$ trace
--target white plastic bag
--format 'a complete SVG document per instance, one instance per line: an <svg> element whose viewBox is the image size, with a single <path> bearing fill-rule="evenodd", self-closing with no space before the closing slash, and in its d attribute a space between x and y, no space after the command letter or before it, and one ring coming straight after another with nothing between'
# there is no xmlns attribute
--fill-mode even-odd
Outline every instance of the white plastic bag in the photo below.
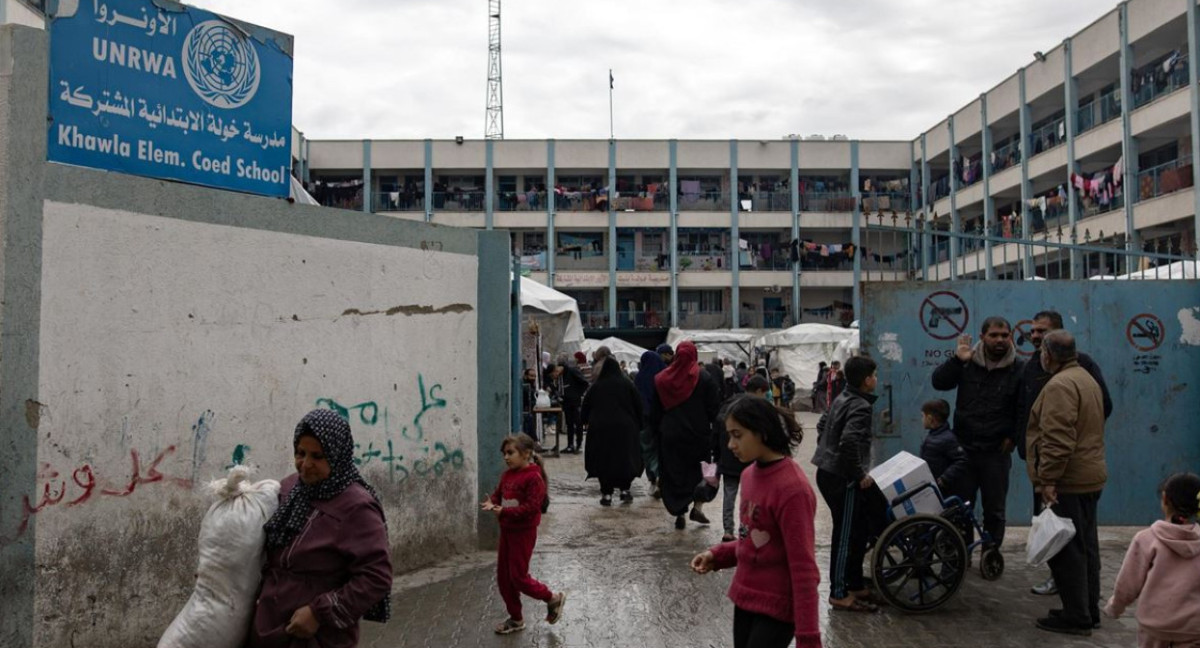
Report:
<svg viewBox="0 0 1200 648"><path fill-rule="evenodd" d="M701 462L701 467L703 479L710 486L715 487L719 484L718 470L718 466L716 463L706 462Z"/></svg>
<svg viewBox="0 0 1200 648"><path fill-rule="evenodd" d="M1027 562L1031 565L1038 566L1052 558L1070 542L1076 533L1076 529L1072 520L1058 516L1047 506L1041 513L1034 517L1032 523L1027 544Z"/></svg>
<svg viewBox="0 0 1200 648"><path fill-rule="evenodd" d="M235 465L226 479L212 481L207 487L218 499L208 510L201 524L198 545L198 563L195 588L190 598L158 642L158 648L241 648L252 620L264 558L265 533L263 526L278 507L280 484L272 479L249 483L250 468Z"/></svg>

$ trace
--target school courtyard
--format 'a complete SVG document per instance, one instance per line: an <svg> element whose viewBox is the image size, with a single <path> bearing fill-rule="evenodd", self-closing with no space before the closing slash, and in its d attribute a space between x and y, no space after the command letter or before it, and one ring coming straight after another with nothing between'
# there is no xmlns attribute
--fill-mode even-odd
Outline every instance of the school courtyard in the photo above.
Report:
<svg viewBox="0 0 1200 648"><path fill-rule="evenodd" d="M543 517L531 572L556 591L564 589L570 594L563 619L553 627L542 622L545 606L526 598L526 631L504 637L493 634L492 627L506 616L495 583L493 554L476 553L397 578L393 596L393 620L385 626L363 622L363 645L373 648L507 646L566 648L646 648L715 647L731 645L733 606L725 596L733 572L697 576L687 567L691 556L721 539L720 496L704 510L713 523L706 528L691 522L685 531L676 531L660 502L651 498L645 479L635 483L633 503L601 508L596 481L585 481L582 454L547 460L552 499L551 512ZM997 647L1126 647L1136 644L1136 623L1132 617L1105 621L1089 638L1047 633L1034 628L1034 619L1059 604L1057 597L1038 597L1028 589L1048 577L1048 568L1033 568L1024 563L1026 527L1010 527L1005 549L1006 570L1000 581L986 582L974 568L953 600L931 614L911 615L886 607L876 614L832 612L823 602L820 621L826 648L918 647L922 648ZM1108 595L1134 528L1101 528L1103 592ZM817 550L824 582L828 560L831 522L823 501L818 503ZM807 435L796 456L815 484L814 470L808 461L816 441L816 415L800 414ZM821 582L822 602L828 597L828 583Z"/></svg>

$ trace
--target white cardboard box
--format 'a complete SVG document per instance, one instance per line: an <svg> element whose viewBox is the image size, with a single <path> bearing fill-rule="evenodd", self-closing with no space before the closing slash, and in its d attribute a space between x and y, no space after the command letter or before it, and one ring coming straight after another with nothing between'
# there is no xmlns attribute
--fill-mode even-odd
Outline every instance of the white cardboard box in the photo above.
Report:
<svg viewBox="0 0 1200 648"><path fill-rule="evenodd" d="M925 483L934 483L934 478L925 461L907 452L902 451L870 471L870 475L889 503L899 495L916 489ZM934 489L927 489L892 509L895 517L900 518L917 513L941 514L943 505Z"/></svg>

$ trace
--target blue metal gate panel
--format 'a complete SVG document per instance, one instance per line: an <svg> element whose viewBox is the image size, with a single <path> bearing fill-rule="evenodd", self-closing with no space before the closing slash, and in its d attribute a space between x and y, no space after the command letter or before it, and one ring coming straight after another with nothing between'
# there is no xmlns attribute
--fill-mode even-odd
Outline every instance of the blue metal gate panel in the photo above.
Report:
<svg viewBox="0 0 1200 648"><path fill-rule="evenodd" d="M1005 317L1021 330L1027 330L1028 320L1039 310L1052 309L1063 314L1065 328L1076 335L1079 350L1092 356L1101 366L1115 406L1105 430L1109 479L1098 508L1102 525L1145 525L1160 517L1156 487L1165 476L1180 470L1200 471L1200 281L1172 281L1087 281L891 283L864 283L864 311L861 319L863 351L879 362L879 401L876 405L877 462L901 450L918 453L923 434L920 407L927 399L944 398L954 405L954 392L937 392L930 386L933 369L953 354L960 329L978 341L982 321L993 314ZM1032 496L1024 462L1014 457L1008 501L1009 523L1026 524L1032 516ZM1023 357L1031 357L1032 347L1019 331L1013 336Z"/></svg>

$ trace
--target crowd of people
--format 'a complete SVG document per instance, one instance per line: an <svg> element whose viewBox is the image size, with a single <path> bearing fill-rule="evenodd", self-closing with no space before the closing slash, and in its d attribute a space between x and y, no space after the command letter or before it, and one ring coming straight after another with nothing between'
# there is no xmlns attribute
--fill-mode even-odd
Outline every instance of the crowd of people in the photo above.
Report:
<svg viewBox="0 0 1200 648"><path fill-rule="evenodd" d="M804 436L790 404L795 389L785 375L723 360L702 364L690 340L644 353L633 375L603 346L589 357L549 359L525 372L526 383L552 386L568 430L568 452L583 451L587 476L599 482L601 506L631 501L631 483L645 473L676 529L710 523L703 509L722 487L722 542L694 556L690 567L698 574L735 568L729 595L735 606L732 629L735 647L821 646L815 518L818 492L832 518L828 605L836 612L874 613L881 604L863 573L864 552L886 522L885 502L870 475L877 368L871 357L858 356L820 368L811 403L821 413L815 452L816 490L792 456ZM1099 364L1080 350L1057 312L1046 310L1034 315L1031 338L1037 354L1026 363L1015 352L1011 325L1001 317L986 318L977 343L969 334L958 338L954 351L929 377L934 389L955 392L954 403L934 398L920 408L926 435L919 449L943 495L982 504L984 542L999 547L1007 535L1005 510L1013 451L1025 462L1036 513L1045 507L1074 524L1075 536L1048 561L1052 579L1033 587L1033 594L1057 595L1062 604L1034 622L1045 631L1087 636L1101 624L1102 616L1119 617L1136 599L1140 646L1200 646L1200 477L1186 472L1167 477L1158 493L1163 519L1135 536L1106 605L1101 599L1097 506L1108 480L1104 436L1112 402ZM377 494L354 467L349 423L332 411L317 410L304 417L293 434L296 474L283 481L279 509L267 524L267 565L248 646L274 646L309 640L331 646L356 646L359 619L387 620L391 575L386 523ZM499 635L525 629L521 595L544 602L548 624L562 619L567 593L546 586L528 573L542 515L549 505L548 478L534 434L506 436L500 448L505 470L495 491L481 502L481 511L496 516L500 530L496 579L508 616L494 628ZM349 523L357 530L353 535L338 532Z"/></svg>

